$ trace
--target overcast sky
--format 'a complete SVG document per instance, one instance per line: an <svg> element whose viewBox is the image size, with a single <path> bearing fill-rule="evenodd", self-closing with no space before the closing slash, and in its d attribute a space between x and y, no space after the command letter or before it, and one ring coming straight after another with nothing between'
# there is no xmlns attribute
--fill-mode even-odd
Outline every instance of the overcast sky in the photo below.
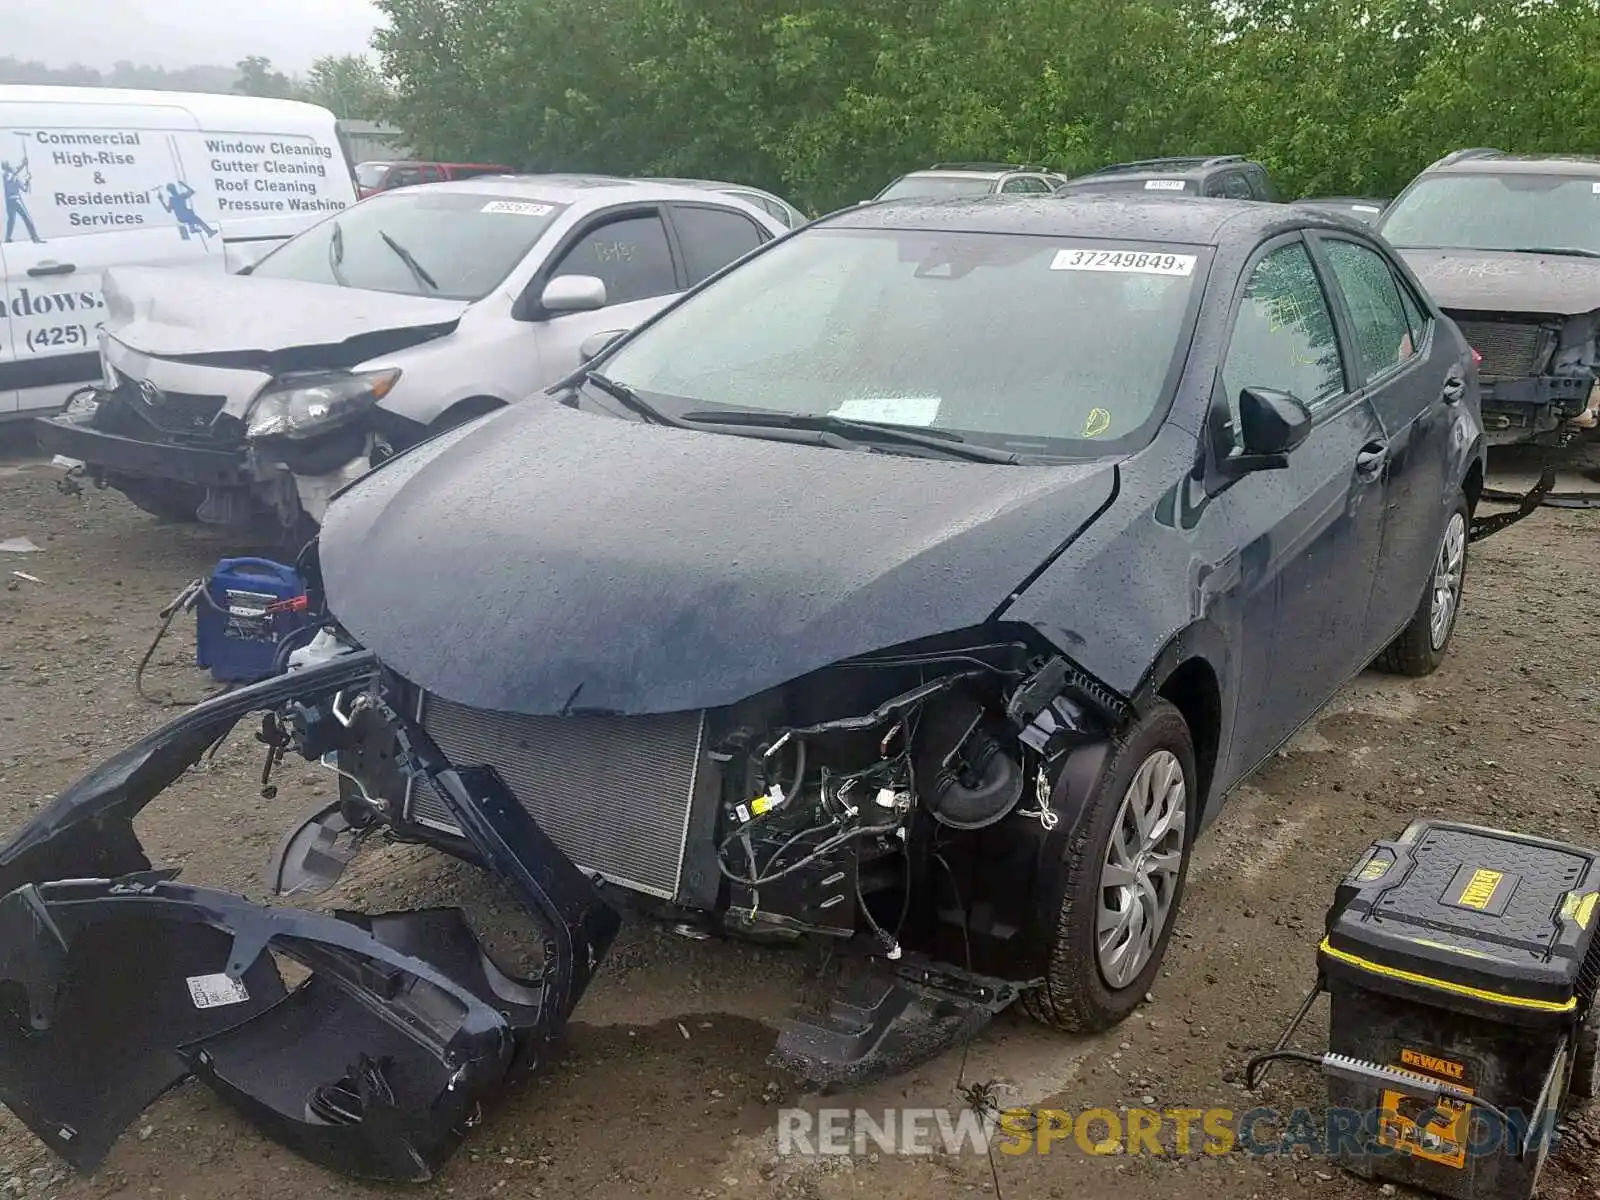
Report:
<svg viewBox="0 0 1600 1200"><path fill-rule="evenodd" d="M75 62L105 70L121 59L170 69L199 64L229 65L250 54L262 54L290 73L301 71L320 54L363 53L380 18L368 0L0 0L0 54L59 67Z"/></svg>

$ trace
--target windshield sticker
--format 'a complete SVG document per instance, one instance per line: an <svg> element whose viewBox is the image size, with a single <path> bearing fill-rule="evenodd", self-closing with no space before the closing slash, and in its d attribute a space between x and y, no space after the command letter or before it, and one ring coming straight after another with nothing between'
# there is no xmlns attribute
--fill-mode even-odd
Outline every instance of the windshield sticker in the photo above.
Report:
<svg viewBox="0 0 1600 1200"><path fill-rule="evenodd" d="M1086 419L1083 431L1081 436L1085 438L1095 438L1104 434L1110 427L1112 418L1110 412L1102 407L1096 407L1091 410Z"/></svg>
<svg viewBox="0 0 1600 1200"><path fill-rule="evenodd" d="M1145 190L1178 191L1184 190L1186 185L1183 180L1152 179L1146 181L1144 185Z"/></svg>
<svg viewBox="0 0 1600 1200"><path fill-rule="evenodd" d="M524 201L506 200L494 200L484 204L480 211L486 213L510 214L537 217L547 216L553 210L551 205Z"/></svg>
<svg viewBox="0 0 1600 1200"><path fill-rule="evenodd" d="M1600 194L1600 181L1595 181L1591 183L1592 194Z"/></svg>
<svg viewBox="0 0 1600 1200"><path fill-rule="evenodd" d="M1096 251L1077 249L1064 250L1057 252L1050 266L1051 270L1065 270L1117 272L1177 276L1190 276L1196 264L1196 256L1165 253L1123 250L1113 251Z"/></svg>
<svg viewBox="0 0 1600 1200"><path fill-rule="evenodd" d="M845 419L873 421L889 424L913 426L931 426L937 417L941 403L940 397L916 396L900 397L863 397L846 400L828 415Z"/></svg>

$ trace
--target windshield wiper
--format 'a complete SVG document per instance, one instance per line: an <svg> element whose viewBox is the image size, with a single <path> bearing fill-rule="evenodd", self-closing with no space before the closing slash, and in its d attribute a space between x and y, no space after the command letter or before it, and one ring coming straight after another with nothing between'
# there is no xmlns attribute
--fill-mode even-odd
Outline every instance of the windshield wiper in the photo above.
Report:
<svg viewBox="0 0 1600 1200"><path fill-rule="evenodd" d="M900 425L819 414L794 413L766 410L703 410L683 414L682 421L703 424L812 430L836 434L857 442L889 442L920 446L954 457L981 462L1014 464L1019 461L1016 453L969 443L960 435L948 430L914 429Z"/></svg>
<svg viewBox="0 0 1600 1200"><path fill-rule="evenodd" d="M338 286L348 288L349 284L340 267L344 257L344 239L342 229L338 222L334 220L328 246L328 261L330 272Z"/></svg>
<svg viewBox="0 0 1600 1200"><path fill-rule="evenodd" d="M1539 246L1537 247L1517 247L1512 251L1519 253L1542 254L1583 257L1588 258L1600 258L1600 252L1580 247L1561 247Z"/></svg>
<svg viewBox="0 0 1600 1200"><path fill-rule="evenodd" d="M616 400L637 414L655 423L681 427L681 424L641 397L636 390L597 371L591 370L584 374L583 379L608 396Z"/></svg>
<svg viewBox="0 0 1600 1200"><path fill-rule="evenodd" d="M438 291L438 284L407 249L380 228L378 235L385 243L405 264L417 280L432 291Z"/></svg>

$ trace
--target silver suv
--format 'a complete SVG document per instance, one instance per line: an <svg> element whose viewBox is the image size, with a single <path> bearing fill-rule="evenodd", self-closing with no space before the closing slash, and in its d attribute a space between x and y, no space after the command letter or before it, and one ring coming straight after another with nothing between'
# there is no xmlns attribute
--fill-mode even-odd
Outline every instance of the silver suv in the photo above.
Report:
<svg viewBox="0 0 1600 1200"><path fill-rule="evenodd" d="M1067 177L1040 166L987 163L941 163L899 177L877 194L876 200L907 199L936 199L954 197L974 197L993 193L1016 194L1051 194L1067 182Z"/></svg>
<svg viewBox="0 0 1600 1200"><path fill-rule="evenodd" d="M299 233L238 276L210 276L149 268L112 270L105 285L108 313L101 337L102 382L74 397L64 415L37 421L39 443L158 516L234 526L268 515L294 534L319 521L330 494L383 459L432 434L538 392L578 367L586 351L651 316L675 296L788 229L784 223L741 199L710 190L603 176L485 177L381 192Z"/></svg>

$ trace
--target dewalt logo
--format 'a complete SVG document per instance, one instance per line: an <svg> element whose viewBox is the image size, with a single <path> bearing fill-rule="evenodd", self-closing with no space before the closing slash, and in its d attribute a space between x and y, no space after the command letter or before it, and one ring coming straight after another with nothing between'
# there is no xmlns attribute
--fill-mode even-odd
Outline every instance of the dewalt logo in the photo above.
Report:
<svg viewBox="0 0 1600 1200"><path fill-rule="evenodd" d="M1464 1078L1465 1070L1464 1064L1427 1054L1407 1048L1402 1048L1400 1054L1401 1063L1407 1067L1446 1079L1459 1081Z"/></svg>
<svg viewBox="0 0 1600 1200"><path fill-rule="evenodd" d="M1492 904L1496 891L1505 877L1503 873L1485 868L1475 870L1463 889L1459 902L1463 906L1485 911Z"/></svg>

